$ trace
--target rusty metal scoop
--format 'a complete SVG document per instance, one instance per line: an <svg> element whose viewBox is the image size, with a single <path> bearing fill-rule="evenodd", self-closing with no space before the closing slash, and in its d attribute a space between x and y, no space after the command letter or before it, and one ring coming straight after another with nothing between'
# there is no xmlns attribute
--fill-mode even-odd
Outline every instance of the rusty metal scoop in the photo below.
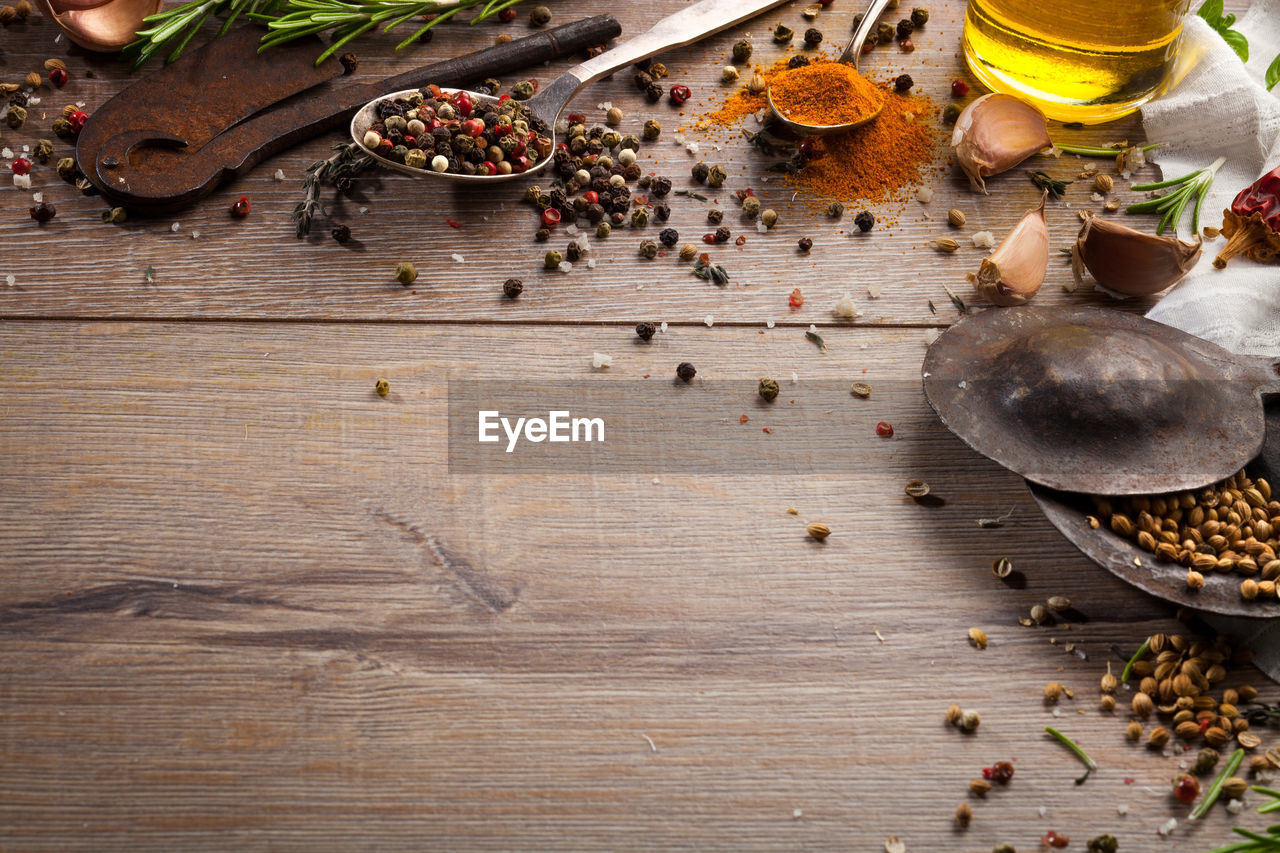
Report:
<svg viewBox="0 0 1280 853"><path fill-rule="evenodd" d="M1036 484L1063 491L1110 495L1158 493L1203 487L1231 475L1257 456L1263 445L1266 425L1260 395L1280 393L1277 364L1234 354L1177 329L1118 311L1093 308L1028 308L993 309L962 319L929 348L922 369L925 395L943 423L972 448Z"/></svg>

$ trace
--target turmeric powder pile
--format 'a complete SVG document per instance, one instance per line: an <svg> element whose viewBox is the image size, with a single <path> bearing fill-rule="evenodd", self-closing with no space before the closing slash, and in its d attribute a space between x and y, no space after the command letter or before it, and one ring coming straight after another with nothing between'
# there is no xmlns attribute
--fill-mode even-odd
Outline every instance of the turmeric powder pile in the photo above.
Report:
<svg viewBox="0 0 1280 853"><path fill-rule="evenodd" d="M852 131L813 139L811 156L803 169L785 173L786 183L810 195L811 206L817 209L833 199L846 203L863 202L906 201L922 180L922 171L932 163L940 138L935 121L939 109L927 96L900 94L888 86L862 80L885 103L877 119ZM753 92L745 86L728 95L718 108L701 116L696 129L707 131L740 127L752 116L769 110L765 91ZM805 69L788 70L784 58L771 67L758 70L770 86L783 77ZM810 67L836 64L832 62L817 60ZM834 115L825 103L818 114ZM775 105L779 95L774 89Z"/></svg>
<svg viewBox="0 0 1280 853"><path fill-rule="evenodd" d="M818 61L801 67L776 73L770 82L769 89L774 105L782 116L798 123L817 126L844 124L859 121L874 113L884 101L882 91L851 67L840 62Z"/></svg>

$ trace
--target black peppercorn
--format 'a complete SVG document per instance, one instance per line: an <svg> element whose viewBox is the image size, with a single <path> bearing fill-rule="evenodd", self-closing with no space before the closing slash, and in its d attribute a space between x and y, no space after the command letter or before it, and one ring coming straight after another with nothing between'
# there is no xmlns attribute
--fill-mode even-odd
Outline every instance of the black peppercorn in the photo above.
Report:
<svg viewBox="0 0 1280 853"><path fill-rule="evenodd" d="M671 210L669 205L664 202L660 202L653 205L653 218L659 222L664 222L669 219Z"/></svg>
<svg viewBox="0 0 1280 853"><path fill-rule="evenodd" d="M616 211L610 214L610 222L615 226L621 226L626 222L626 218L625 214L619 211Z"/></svg>
<svg viewBox="0 0 1280 853"><path fill-rule="evenodd" d="M916 28L923 28L929 19L929 13L927 9L918 7L911 10L910 19Z"/></svg>
<svg viewBox="0 0 1280 853"><path fill-rule="evenodd" d="M503 293L507 298L514 299L522 293L523 289L523 284L521 280L516 278L509 278L503 284Z"/></svg>
<svg viewBox="0 0 1280 853"><path fill-rule="evenodd" d="M28 209L30 216L38 223L43 224L53 219L56 215L56 208L51 204L46 202L42 202Z"/></svg>
<svg viewBox="0 0 1280 853"><path fill-rule="evenodd" d="M714 236L716 243L727 243L731 237L731 230L726 226L721 226L716 229Z"/></svg>
<svg viewBox="0 0 1280 853"><path fill-rule="evenodd" d="M569 243L566 249L565 255L565 259L571 262L577 262L580 258L581 252L579 244L575 241Z"/></svg>
<svg viewBox="0 0 1280 853"><path fill-rule="evenodd" d="M641 70L636 72L633 78L633 82L637 90L642 92L646 91L648 87L656 82L654 78L646 71Z"/></svg>
<svg viewBox="0 0 1280 853"><path fill-rule="evenodd" d="M675 246L679 239L678 232L672 228L665 228L659 234L659 240L664 246L671 247Z"/></svg>
<svg viewBox="0 0 1280 853"><path fill-rule="evenodd" d="M809 59L802 55L798 54L791 57L788 61L787 65L788 69L794 69L810 65Z"/></svg>
<svg viewBox="0 0 1280 853"><path fill-rule="evenodd" d="M718 224L722 222L723 218L723 211L718 208L712 208L708 210L707 217L709 224Z"/></svg>
<svg viewBox="0 0 1280 853"><path fill-rule="evenodd" d="M672 183L671 178L660 176L653 178L650 189L650 194L655 197L662 198L669 194L672 188Z"/></svg>
<svg viewBox="0 0 1280 853"><path fill-rule="evenodd" d="M800 239L798 242L798 247L800 251L806 253L810 251L813 245L812 239L806 237Z"/></svg>
<svg viewBox="0 0 1280 853"><path fill-rule="evenodd" d="M905 93L909 91L915 83L909 74L902 74L895 78L894 83L895 90L899 93Z"/></svg>
<svg viewBox="0 0 1280 853"><path fill-rule="evenodd" d="M910 19L901 19L896 26L896 36L898 40L908 39L914 30L914 25Z"/></svg>
<svg viewBox="0 0 1280 853"><path fill-rule="evenodd" d="M643 341L647 342L652 339L656 332L656 328L655 324L648 322L643 322L636 325L635 330L638 337Z"/></svg>
<svg viewBox="0 0 1280 853"><path fill-rule="evenodd" d="M646 100L650 103L657 103L664 96L664 91L662 86L655 82L645 88L644 92Z"/></svg>
<svg viewBox="0 0 1280 853"><path fill-rule="evenodd" d="M358 57L354 53L348 52L341 55L340 60L344 75L349 75L353 73L357 70L359 63Z"/></svg>
<svg viewBox="0 0 1280 853"><path fill-rule="evenodd" d="M550 236L550 230L546 228L540 228L535 234L535 240L538 242L546 242Z"/></svg>
<svg viewBox="0 0 1280 853"><path fill-rule="evenodd" d="M700 162L693 166L691 174L695 182L700 183L704 183L707 179L710 170L706 163Z"/></svg>
<svg viewBox="0 0 1280 853"><path fill-rule="evenodd" d="M863 210L856 215L854 219L855 224L861 232L868 232L874 227L875 219L873 215L867 210Z"/></svg>
<svg viewBox="0 0 1280 853"><path fill-rule="evenodd" d="M588 206L585 213L587 219L592 225L597 224L605 217L605 211L602 205L596 203Z"/></svg>
<svg viewBox="0 0 1280 853"><path fill-rule="evenodd" d="M691 381L696 376L697 370L691 363L683 362L676 367L676 374L678 378L687 383Z"/></svg>
<svg viewBox="0 0 1280 853"><path fill-rule="evenodd" d="M14 92L9 99L9 104L13 106L26 107L29 102L29 94L22 92Z"/></svg>
<svg viewBox="0 0 1280 853"><path fill-rule="evenodd" d="M351 233L350 229L346 224L336 226L332 229L331 234L334 240L340 244L345 244L349 242L351 238Z"/></svg>
<svg viewBox="0 0 1280 853"><path fill-rule="evenodd" d="M812 48L820 44L823 40L823 36L822 32L815 28L808 28L804 34L804 41L805 45Z"/></svg>

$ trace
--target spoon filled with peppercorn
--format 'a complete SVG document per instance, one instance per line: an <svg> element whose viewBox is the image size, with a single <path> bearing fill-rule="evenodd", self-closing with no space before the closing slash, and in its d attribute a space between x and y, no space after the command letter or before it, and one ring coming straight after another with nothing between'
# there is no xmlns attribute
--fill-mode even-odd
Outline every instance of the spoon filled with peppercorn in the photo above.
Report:
<svg viewBox="0 0 1280 853"><path fill-rule="evenodd" d="M557 158L557 136L565 136L562 167L572 179L579 172L571 158L584 154L588 183L602 177L607 182L617 165L609 152L635 147L614 131L590 137L580 124L557 126L562 112L577 92L591 82L661 52L695 42L785 3L787 0L701 0L657 22L649 31L566 71L536 93L525 90L501 96L433 86L391 93L364 105L351 121L351 134L356 143L386 167L417 176L429 176L462 182L498 182L539 171ZM688 97L688 88L678 84L671 87L670 98L678 104ZM882 7L888 0L876 0Z"/></svg>
<svg viewBox="0 0 1280 853"><path fill-rule="evenodd" d="M863 45L891 0L871 0L850 41L835 62L806 63L774 75L767 91L769 107L776 122L794 134L804 136L819 136L852 130L877 119L884 105L884 96L877 87L858 73L857 68Z"/></svg>

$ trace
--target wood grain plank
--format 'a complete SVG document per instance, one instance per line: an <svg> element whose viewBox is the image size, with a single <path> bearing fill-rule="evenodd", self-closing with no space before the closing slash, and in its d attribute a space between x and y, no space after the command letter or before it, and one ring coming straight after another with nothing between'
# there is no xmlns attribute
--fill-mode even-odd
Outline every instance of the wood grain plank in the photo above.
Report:
<svg viewBox="0 0 1280 853"><path fill-rule="evenodd" d="M799 3L666 57L675 80L687 82L697 94L688 109L645 104L624 72L587 88L571 106L599 122L601 102L618 104L627 114L621 130L637 133L646 118L658 117L666 127L662 141L643 151L642 166L686 186L697 159L725 162L732 178L708 203L674 198L671 225L695 243L708 228L705 217L709 202L732 208L732 191L750 186L782 214L778 231L762 236L731 214L727 222L749 242L713 250L734 277L724 289L697 280L673 257L646 262L637 255L638 243L657 232L620 229L593 250L599 267L565 274L543 271L533 211L519 203L520 183L492 193L472 193L387 172L359 181L356 198L325 201L337 219L349 224L357 240L343 248L330 239L325 221L308 241L295 241L289 219L305 168L343 137L338 131L274 158L192 210L161 220L110 226L100 223L101 199L81 197L46 165L35 168L33 184L60 208L57 220L39 228L26 216L31 195L6 187L0 194L0 239L13 248L0 265L0 317L296 318L353 320L527 322L535 321L634 322L637 315L694 323L711 314L724 322L815 321L846 291L855 294L864 324L945 325L953 316L945 288L950 287L976 303L964 275L975 270L985 252L970 246L968 235L983 229L1002 236L1039 195L1019 168L991 182L991 196L976 196L947 160L947 128L939 127L937 155L927 174L936 194L932 202L874 203L871 208L895 225L861 236L851 225L856 206L838 223L812 212L827 201L796 194L766 170L771 159L753 152L735 129L710 135L685 130L703 148L695 158L675 139L725 91L718 78L732 42L750 33L760 63L784 54L767 36L775 20L803 28ZM49 53L67 54L75 79L62 91L43 90L26 127L3 138L15 152L49 134L48 125L66 101L96 107L137 76L110 58L84 57L52 43L52 26L35 19L6 29L6 66L12 73L39 66ZM875 51L862 65L876 79L909 71L920 90L945 104L952 78L964 75L958 50L964 3L949 0L933 4L929 26L915 36L916 52ZM393 56L394 39L374 40L361 50L360 78L374 81L431 59L487 45L497 32L523 33L523 18L509 25L445 26L431 45ZM1070 244L1079 228L1078 209L1099 209L1084 181L1048 211L1055 257L1039 302L1116 304L1095 292L1064 293L1071 273L1055 251ZM612 8L631 36L681 5L674 0L645 0ZM1143 138L1134 117L1089 131L1054 128L1055 139L1099 142ZM817 21L834 47L846 36L854 9L836 5ZM1089 163L1066 156L1060 161L1036 157L1028 165L1070 179ZM414 292L397 287L391 273L401 260L413 260L423 273ZM796 285L803 288L818 316L791 317L785 297ZM526 293L517 303L502 300L500 284L513 274L526 280ZM930 241L946 233L960 237L966 248L950 256L931 250ZM253 214L245 221L229 219L226 208L241 193L253 200ZM970 223L957 234L946 226L947 209L963 208ZM811 255L798 254L795 241L806 235L816 242ZM565 3L556 7L557 20L570 19L579 10ZM1129 300L1120 309L1144 311L1150 300ZM544 80L569 64L562 62L536 72ZM869 285L883 290L880 299L868 298ZM1129 201L1137 195L1124 188L1117 196Z"/></svg>
<svg viewBox="0 0 1280 853"><path fill-rule="evenodd" d="M875 849L896 833L914 850L988 850L999 840L1030 850L1048 827L1081 840L1111 830L1128 850L1153 849L1154 829L1175 810L1162 785L1175 763L1123 740L1123 719L1094 711L1094 686L1113 644L1129 650L1150 631L1176 629L1169 610L1106 575L1075 552L1038 514L1019 479L969 452L936 422L914 383L923 346L921 330L836 329L823 356L796 330L672 329L647 346L630 346L623 329L391 324L6 322L0 331L0 762L0 844L7 849L575 849ZM867 431L813 458L805 470L722 476L677 472L475 478L448 473L444 377L465 367L474 378L663 379L680 360L694 361L709 384L768 373L834 381L860 377L881 389L865 402ZM1019 760L1014 784L976 804L974 827L958 834L950 815L981 766L1013 755ZM1070 595L1081 617L1051 628L1023 629L1015 618L1052 593ZM1085 743L1104 769L1077 788L1075 759L1042 736L1044 724L1056 724ZM980 710L984 724L972 738L942 724L950 701ZM1221 810L1176 848L1202 849L1225 835ZM901 495L903 482L927 478L946 505L918 506ZM1057 718L1039 697L1051 678L1079 691ZM987 568L997 555L1013 558L1023 582L1005 586ZM802 524L821 518L835 531L823 546L805 538ZM986 629L991 647L979 653L964 641L970 625ZM589 368L593 350L617 354L606 375ZM1004 528L980 529L975 519L1012 510ZM898 430L887 444L869 430L882 417ZM376 375L393 382L387 399L371 392Z"/></svg>

